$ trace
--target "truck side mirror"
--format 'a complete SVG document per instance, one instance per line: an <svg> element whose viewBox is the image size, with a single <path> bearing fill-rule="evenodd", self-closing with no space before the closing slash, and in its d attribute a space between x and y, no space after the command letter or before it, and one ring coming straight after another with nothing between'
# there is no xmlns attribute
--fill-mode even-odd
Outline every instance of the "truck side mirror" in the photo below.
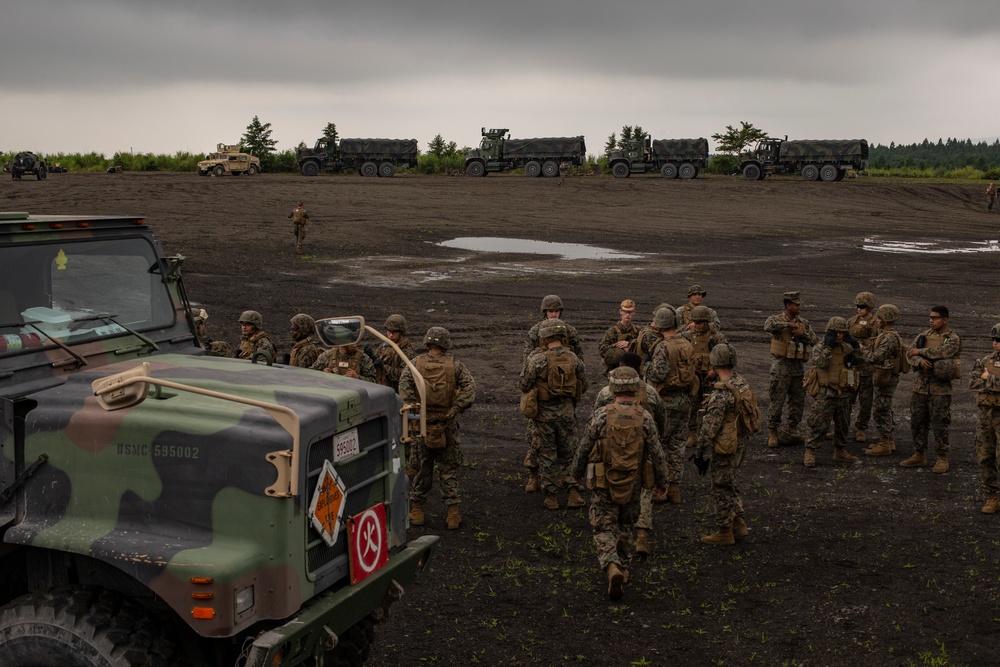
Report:
<svg viewBox="0 0 1000 667"><path fill-rule="evenodd" d="M328 347L339 347L359 343L365 328L365 322L363 316L349 316L351 317L331 318L321 319L316 322L315 330L321 342Z"/></svg>

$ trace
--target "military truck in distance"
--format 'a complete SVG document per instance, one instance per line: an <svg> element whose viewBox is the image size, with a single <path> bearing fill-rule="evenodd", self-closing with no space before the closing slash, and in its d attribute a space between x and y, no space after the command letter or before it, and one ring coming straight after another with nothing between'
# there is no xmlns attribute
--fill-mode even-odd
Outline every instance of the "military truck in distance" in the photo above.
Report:
<svg viewBox="0 0 1000 667"><path fill-rule="evenodd" d="M767 174L789 174L800 172L804 180L810 181L821 180L826 182L841 181L849 168L859 171L868 168L869 146L866 140L791 140L767 139L760 141L752 151L741 156L740 170L746 180L762 180Z"/></svg>
<svg viewBox="0 0 1000 667"><path fill-rule="evenodd" d="M199 161L197 166L199 175L204 176L211 174L215 176L222 176L228 173L237 176L245 173L251 176L260 173L260 161L258 157L240 151L239 145L230 145L219 143L215 152L207 155L205 160Z"/></svg>
<svg viewBox="0 0 1000 667"><path fill-rule="evenodd" d="M278 364L211 356L201 347L181 277L182 256L166 257L143 218L0 214L0 666L11 667L57 664L67 667L172 667L361 665L367 656L375 623L425 567L438 543L434 535L407 541L407 481L400 458L415 425L425 428L424 402L405 406L390 387ZM327 346L355 342L363 329L382 339L358 317L320 320L316 332ZM422 397L422 377L414 373Z"/></svg>
<svg viewBox="0 0 1000 667"><path fill-rule="evenodd" d="M327 137L318 139L313 148L298 148L296 156L296 160L302 174L306 176L317 176L322 170L335 171L353 168L360 175L366 177L377 176L387 178L394 176L397 167L413 167L417 166L418 147L416 139L344 138L339 143Z"/></svg>
<svg viewBox="0 0 1000 667"><path fill-rule="evenodd" d="M36 154L29 151L24 151L16 154L11 163L10 169L12 176L12 180L21 180L25 174L32 174L36 176L37 180L45 180L47 175L47 164Z"/></svg>
<svg viewBox="0 0 1000 667"><path fill-rule="evenodd" d="M466 152L465 161L465 170L468 175L478 177L485 176L492 172L499 172L523 167L525 176L535 177L539 176L552 177L559 176L562 164L580 166L586 162L586 148L583 136L522 139L510 139L508 128L488 130L481 128L482 139L479 148Z"/></svg>
<svg viewBox="0 0 1000 667"><path fill-rule="evenodd" d="M662 176L669 179L677 178L686 179L695 178L707 164L709 154L707 138L651 140L647 134L642 140L630 140L624 147L611 151L607 154L609 167L613 176L617 178L627 178L631 173L639 174L658 170Z"/></svg>

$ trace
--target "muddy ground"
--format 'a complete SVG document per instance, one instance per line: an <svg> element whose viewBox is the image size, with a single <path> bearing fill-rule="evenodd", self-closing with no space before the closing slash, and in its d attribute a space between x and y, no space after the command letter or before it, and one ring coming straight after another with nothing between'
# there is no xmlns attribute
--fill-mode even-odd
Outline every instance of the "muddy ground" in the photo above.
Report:
<svg viewBox="0 0 1000 667"><path fill-rule="evenodd" d="M1000 214L986 215L981 185L853 179L831 184L776 179L752 183L731 177L669 182L656 178L397 177L393 179L280 176L205 178L190 174L54 174L46 181L0 182L0 210L145 215L168 252L184 254L187 291L209 314L210 336L235 341L240 311L256 308L287 351L287 320L300 310L318 316L361 313L379 325L390 312L404 313L416 338L431 325L445 325L479 384L478 403L461 420L466 465L461 474L464 526L447 532L437 490L423 531L442 535L441 548L426 577L408 591L388 624L380 627L371 665L511 665L973 665L992 664L1000 647L1000 518L984 516L973 447L976 408L965 379L955 383L951 470L943 476L897 466L911 452L907 407L913 377L905 376L896 395L898 453L852 466L833 465L828 444L813 471L803 469L801 446L769 450L758 435L740 472L751 537L733 548L703 547L696 538L714 529L706 478L687 468L681 506L656 505L653 556L636 566L622 603L609 604L584 510L544 511L540 495L523 493L524 421L518 413L516 383L525 331L538 320L541 296L558 293L583 337L592 381L600 380L596 342L615 319L621 298L634 298L644 321L658 302L682 303L689 284L701 283L740 356L739 366L765 404L769 359L762 321L780 310L782 291L803 291L803 314L821 329L831 315L852 315L854 294L865 289L902 308L901 330L908 338L926 326L929 306L945 303L964 342L966 365L989 351L989 328L1000 319L996 288ZM458 237L496 237L586 244L635 256L606 259L567 259L552 255L476 252L437 245ZM294 257L288 212L301 199L313 219L303 258ZM592 388L579 408L582 420L597 388Z"/></svg>

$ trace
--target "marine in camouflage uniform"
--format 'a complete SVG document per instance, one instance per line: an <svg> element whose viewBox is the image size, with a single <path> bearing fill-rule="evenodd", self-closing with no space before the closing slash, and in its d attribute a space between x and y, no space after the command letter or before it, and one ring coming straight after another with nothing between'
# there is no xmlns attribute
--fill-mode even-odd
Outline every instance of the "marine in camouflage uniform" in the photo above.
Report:
<svg viewBox="0 0 1000 667"><path fill-rule="evenodd" d="M993 182L990 182L986 190L987 210L988 214L991 211L998 200L998 191ZM1000 211L999 207L997 211Z"/></svg>
<svg viewBox="0 0 1000 667"><path fill-rule="evenodd" d="M862 352L873 372L873 418L879 437L879 441L863 451L868 456L887 456L896 450L894 439L895 423L893 407L894 394L899 382L900 369L908 367L908 362L903 355L903 341L894 326L899 317L899 309L891 304L884 304L878 308L876 315L876 327L879 332L870 347L864 348Z"/></svg>
<svg viewBox="0 0 1000 667"><path fill-rule="evenodd" d="M268 335L262 329L262 319L260 313L256 311L244 311L238 320L241 325L241 335L237 357L243 359L250 359L259 352L265 352L269 354L272 361L276 359L276 347Z"/></svg>
<svg viewBox="0 0 1000 667"><path fill-rule="evenodd" d="M227 357L234 357L231 345L224 341L214 341L208 338L205 329L205 324L208 318L208 314L206 310L200 308L192 312L192 318L197 330L198 338L203 348L210 354L214 356Z"/></svg>
<svg viewBox="0 0 1000 667"><path fill-rule="evenodd" d="M715 371L717 380L706 398L695 447L695 459L701 462L710 459L708 470L711 474L712 485L711 496L716 508L717 533L702 537L701 542L708 544L735 544L735 537L744 537L748 534L742 498L736 479L737 469L741 466L747 446L753 435L742 426L737 409L736 392L750 392L749 384L743 377L732 370L736 363L736 352L732 346L723 342L713 347L710 364ZM699 472L705 469L703 462L699 467Z"/></svg>
<svg viewBox="0 0 1000 667"><path fill-rule="evenodd" d="M998 447L1000 447L1000 323L992 327L991 333L993 353L976 361L970 376L969 388L977 394L978 418L975 440L977 461L981 476L981 485L986 497L986 501L981 511L986 514L992 514L1000 510L1000 482L998 482Z"/></svg>
<svg viewBox="0 0 1000 667"><path fill-rule="evenodd" d="M698 392L691 395L691 415L689 419L689 433L685 447L694 447L697 438L698 426L698 412L716 380L715 372L709 360L711 350L717 345L726 342L725 334L712 329L712 311L705 306L698 305L689 313L689 324L679 336L691 342L694 348L698 381Z"/></svg>
<svg viewBox="0 0 1000 667"><path fill-rule="evenodd" d="M315 328L315 320L307 314L299 313L290 319L290 336L295 342L289 354L288 365L303 368L311 368L318 358L319 350L311 338Z"/></svg>
<svg viewBox="0 0 1000 667"><path fill-rule="evenodd" d="M644 376L645 365L651 360L652 356L653 348L662 340L662 336L657 328L654 327L651 320L650 324L641 327L636 340L635 351L639 356L642 364L639 370L640 377ZM653 317L655 318L656 312L663 308L674 309L669 303L660 303L653 311Z"/></svg>
<svg viewBox="0 0 1000 667"><path fill-rule="evenodd" d="M768 447L778 447L780 429L783 409L787 403L788 408L786 420L787 432L794 437L803 416L805 404L805 391L802 384L805 360L809 358L812 347L817 343L817 338L807 320L799 316L801 304L800 292L792 291L783 293L784 311L765 320L764 330L771 335L770 352L774 360L770 368L769 405L767 415Z"/></svg>
<svg viewBox="0 0 1000 667"><path fill-rule="evenodd" d="M413 363L427 379L427 369L430 364L442 364L453 369L453 376L444 381L454 386L454 392L440 404L427 403L428 432L434 424L443 425L444 447L429 448L424 437L417 438L413 444L413 460L416 470L409 498L411 505L409 516L412 525L423 525L425 518L423 506L432 487L435 463L438 467L440 490L444 504L448 507L447 523L448 529L456 529L462 524L458 506L461 501L457 472L463 462L457 417L474 404L476 396L476 382L466 366L447 352L451 345L450 333L442 327L431 327L423 339L428 352L414 358ZM405 403L419 402L419 395L414 384L412 371L407 366L400 374L399 393ZM428 387L428 394L434 393L432 388Z"/></svg>
<svg viewBox="0 0 1000 667"><path fill-rule="evenodd" d="M549 509L559 509L558 492L565 489L568 494L567 507L581 507L586 503L580 495L581 486L567 474L576 447L577 439L575 409L577 401L588 386L584 364L569 348L563 346L567 338L567 327L559 318L545 320L540 330L540 347L526 359L517 384L523 394L537 389L538 414L532 419L533 449L537 456L541 487L545 494L544 506ZM573 368L573 377L567 379L568 384L562 388L553 386L552 364L568 365Z"/></svg>
<svg viewBox="0 0 1000 667"><path fill-rule="evenodd" d="M370 382L376 382L376 374L374 365L370 357L363 352L356 343L328 349L320 353L316 361L311 367L312 369L363 380Z"/></svg>
<svg viewBox="0 0 1000 667"><path fill-rule="evenodd" d="M391 387L398 392L398 385L400 376L406 364L387 343L381 342L371 352L376 371L376 381L380 384ZM400 348L407 359L413 359L416 355L416 350L410 341L405 338L407 330L407 323L403 315L393 314L386 319L385 328L387 337Z"/></svg>
<svg viewBox="0 0 1000 667"><path fill-rule="evenodd" d="M288 216L293 222L293 230L295 238L295 251L297 255L302 254L302 247L306 234L306 228L310 220L309 215L305 210L303 202L299 202L296 207Z"/></svg>
<svg viewBox="0 0 1000 667"><path fill-rule="evenodd" d="M856 397L858 405L858 413L855 424L855 442L867 442L867 429L871 419L874 393L873 380L873 368L864 357L865 350L869 350L878 333L874 311L877 301L875 295L870 292L861 292L855 297L856 313L848 321L849 334L861 344L861 355L856 355L855 368L860 376L857 390L851 400L852 407Z"/></svg>
<svg viewBox="0 0 1000 667"><path fill-rule="evenodd" d="M804 467L811 468L816 466L815 452L822 444L831 420L834 427L834 461L848 463L857 462L857 458L846 451L846 440L850 422L851 404L858 380L857 371L853 369L855 357L860 356L860 351L845 340L848 333L848 323L843 317L831 317L828 322L823 342L812 350L810 365L816 369L820 386L807 421L809 430L804 457Z"/></svg>
<svg viewBox="0 0 1000 667"><path fill-rule="evenodd" d="M639 333L639 327L633 321L636 305L632 299L626 299L621 302L619 312L620 320L608 329L599 343L598 347L604 368L604 375L607 375L608 370L619 366L622 356L628 352L635 351L635 342Z"/></svg>
<svg viewBox="0 0 1000 667"><path fill-rule="evenodd" d="M600 462L607 431L608 420L612 410L635 407L639 413L632 413L634 420L641 419L642 429L636 436L641 437L644 450L635 473L635 480L631 493L624 504L615 503L609 488L593 488L589 515L600 566L607 574L609 585L609 596L613 601L622 598L622 586L627 580L633 552L633 527L639 515L639 499L647 467L643 461L651 466L655 485L661 496L668 481L667 465L652 416L636 403L635 392L641 381L633 368L621 367L609 372L609 384L616 395L615 404L596 408L581 438L571 465L571 474L579 480L587 473L589 464Z"/></svg>
<svg viewBox="0 0 1000 667"><path fill-rule="evenodd" d="M912 435L915 453L900 463L901 467L921 467L925 465L929 431L933 431L937 454L937 459L931 472L940 474L948 471L949 435L948 431L951 419L952 383L958 369L961 350L961 342L957 334L948 327L949 312L946 306L934 306L930 312L930 328L916 337L906 353L916 374L910 406Z"/></svg>
<svg viewBox="0 0 1000 667"><path fill-rule="evenodd" d="M700 285L691 285L687 293L688 302L679 307L677 310L682 322L681 327L690 330L692 321L692 315L695 308L703 306L708 309L710 316L709 322L711 330L716 331L721 331L721 323L715 310L703 305L703 300L707 295L707 291L703 290Z"/></svg>

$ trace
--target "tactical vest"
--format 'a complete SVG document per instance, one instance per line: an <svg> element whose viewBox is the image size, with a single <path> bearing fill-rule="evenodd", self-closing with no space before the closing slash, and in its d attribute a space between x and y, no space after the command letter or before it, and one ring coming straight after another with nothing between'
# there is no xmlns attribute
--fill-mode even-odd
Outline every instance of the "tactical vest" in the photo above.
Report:
<svg viewBox="0 0 1000 667"><path fill-rule="evenodd" d="M690 342L680 337L675 336L662 339L662 343L666 348L668 356L669 370L666 377L655 386L660 394L673 391L690 390L695 378L695 368L694 349Z"/></svg>
<svg viewBox="0 0 1000 667"><path fill-rule="evenodd" d="M776 357L786 359L804 360L809 358L812 349L812 345L806 343L794 341L790 327L784 327L776 337L773 333L770 345L770 353Z"/></svg>
<svg viewBox="0 0 1000 667"><path fill-rule="evenodd" d="M428 413L440 413L447 412L453 405L457 396L457 373L454 358L449 355L438 355L422 354L412 361L424 380L425 384L426 407Z"/></svg>
<svg viewBox="0 0 1000 667"><path fill-rule="evenodd" d="M347 375L348 370L353 370L360 378L361 372L361 355L363 354L360 350L356 350L353 354L344 352L342 348L334 348L333 352L330 356L328 367L332 373L343 376Z"/></svg>
<svg viewBox="0 0 1000 667"><path fill-rule="evenodd" d="M852 349L849 344L841 343L838 347L832 348L830 362L827 368L816 367L817 374L820 386L842 391L856 388L858 384L858 375L855 370L846 366L845 357Z"/></svg>
<svg viewBox="0 0 1000 667"><path fill-rule="evenodd" d="M576 361L573 354L565 348L548 349L544 353L546 360L546 377L537 379L536 384L538 391L538 400L547 401L557 398L567 398L578 399L582 393L581 384L576 376Z"/></svg>
<svg viewBox="0 0 1000 667"><path fill-rule="evenodd" d="M979 392L977 396L977 406L982 407L1000 407L1000 393L990 392ZM996 376L1000 375L1000 356L995 354L988 356L984 365L986 371L992 376Z"/></svg>
<svg viewBox="0 0 1000 667"><path fill-rule="evenodd" d="M385 343L381 343L375 350L375 355L382 363L381 367L376 367L376 379L377 383L387 386L389 386L398 391L398 381L390 381L386 369L400 369L406 365L404 361L397 355L392 347ZM402 339L397 345L402 351L408 343L407 339Z"/></svg>
<svg viewBox="0 0 1000 667"><path fill-rule="evenodd" d="M961 375L958 357L961 351L959 348L959 353L954 357L946 359L940 359L932 360L932 367L929 371L918 367L920 372L926 375L931 375L936 381L943 382L951 382L951 380L956 379ZM923 334L925 341L922 347L926 349L933 349L942 346L948 338L951 333L950 331L946 334L939 333L932 330L929 330Z"/></svg>
<svg viewBox="0 0 1000 667"><path fill-rule="evenodd" d="M257 343L262 339L267 338L266 332L258 330L258 331L246 339L242 340L239 345L239 358L246 359L251 359L254 352L258 346Z"/></svg>
<svg viewBox="0 0 1000 667"><path fill-rule="evenodd" d="M696 370L700 373L706 373L711 370L711 366L709 362L709 357L710 353L709 344L712 334L709 330L704 333L693 332L690 341L694 348L694 355Z"/></svg>
<svg viewBox="0 0 1000 667"><path fill-rule="evenodd" d="M295 208L292 213L292 218L293 224L299 225L302 224L307 224L307 219L305 210L301 208Z"/></svg>
<svg viewBox="0 0 1000 667"><path fill-rule="evenodd" d="M609 492L613 503L620 505L626 504L631 500L638 476L645 460L644 409L638 402L628 403L613 402L606 408L606 423L604 436L591 453L590 460L603 466L603 484L596 488L606 488Z"/></svg>
<svg viewBox="0 0 1000 667"><path fill-rule="evenodd" d="M849 320L849 332L854 338L858 339L862 346L867 347L872 338L875 333L875 324L874 317L870 316L866 319L862 319L856 315Z"/></svg>
<svg viewBox="0 0 1000 667"><path fill-rule="evenodd" d="M906 346L901 337L895 330L888 330L880 333L874 342L873 347L877 347L884 336L894 336L897 340L899 344L899 351L896 357L884 360L879 364L879 368L890 371L892 375L909 372L909 363L905 354Z"/></svg>

